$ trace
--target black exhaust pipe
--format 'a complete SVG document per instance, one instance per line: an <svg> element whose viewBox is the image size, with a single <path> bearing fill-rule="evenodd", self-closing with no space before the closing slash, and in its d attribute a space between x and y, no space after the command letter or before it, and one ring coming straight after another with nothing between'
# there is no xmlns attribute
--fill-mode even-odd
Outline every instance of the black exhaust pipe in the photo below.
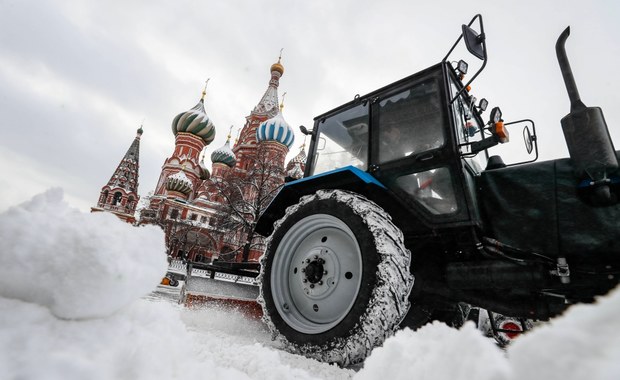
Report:
<svg viewBox="0 0 620 380"><path fill-rule="evenodd" d="M565 50L565 43L570 33L570 27L567 27L559 37L556 43L556 53L571 104L570 113L560 120L575 173L582 189L589 193L589 198L598 205L609 205L618 201L610 189L610 177L613 172L617 171L619 166L616 154L602 111L600 107L587 107L581 100Z"/></svg>

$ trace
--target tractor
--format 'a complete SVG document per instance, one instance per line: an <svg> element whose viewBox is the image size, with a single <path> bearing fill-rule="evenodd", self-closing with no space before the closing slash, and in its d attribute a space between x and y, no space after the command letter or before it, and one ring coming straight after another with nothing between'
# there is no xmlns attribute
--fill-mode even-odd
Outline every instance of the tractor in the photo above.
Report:
<svg viewBox="0 0 620 380"><path fill-rule="evenodd" d="M569 27L558 38L556 53L571 103L571 113L560 119L570 158L538 162L538 144L533 121L504 122L499 106L492 109L487 120L482 117L488 105L487 99L475 100L469 86L487 64L487 51L482 17L476 14L466 26L444 59L439 63L351 101L315 118L313 129L299 127L310 139L304 177L285 184L257 222L256 231L267 238L267 248L261 260L259 304L274 338L280 339L289 351L345 367L361 362L399 328L416 328L434 319L457 325L464 322L471 307L523 320L546 320L563 312L570 304L591 302L617 285L620 272L620 178L618 159L601 108L583 105L564 49ZM510 140L509 129L522 128L526 151L535 159L506 165L500 156L488 153ZM467 62L449 60L457 45L479 62L480 69L466 82Z"/></svg>

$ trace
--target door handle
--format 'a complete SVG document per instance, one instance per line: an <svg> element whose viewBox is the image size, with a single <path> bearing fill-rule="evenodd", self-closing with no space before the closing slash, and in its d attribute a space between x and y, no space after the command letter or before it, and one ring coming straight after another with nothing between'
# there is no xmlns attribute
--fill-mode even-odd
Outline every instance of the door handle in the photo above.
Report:
<svg viewBox="0 0 620 380"><path fill-rule="evenodd" d="M426 154L421 155L415 160L418 161L426 161L430 160L434 158L434 154L430 153L426 153Z"/></svg>

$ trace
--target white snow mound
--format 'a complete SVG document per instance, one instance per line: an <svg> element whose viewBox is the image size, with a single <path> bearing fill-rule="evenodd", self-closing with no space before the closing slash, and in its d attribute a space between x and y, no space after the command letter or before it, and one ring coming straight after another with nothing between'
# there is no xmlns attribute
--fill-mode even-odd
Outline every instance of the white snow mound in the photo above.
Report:
<svg viewBox="0 0 620 380"><path fill-rule="evenodd" d="M604 297L600 297L595 304L586 304L574 305L561 317L554 319L551 323L540 326L516 340L508 349L508 355L516 375L515 379L577 380L588 379L601 379L616 380L620 378L620 288L617 288Z"/></svg>
<svg viewBox="0 0 620 380"><path fill-rule="evenodd" d="M407 380L414 379L419 380L456 379L499 380L508 379L510 374L510 367L501 350L482 335L472 322L466 323L459 331L437 321L425 326L414 332L408 328L400 331L386 341L382 347L376 348L365 362L362 370L355 376L354 380L370 380L386 378L393 380Z"/></svg>
<svg viewBox="0 0 620 380"><path fill-rule="evenodd" d="M0 214L0 239L2 246L0 257L0 296L17 299L46 306L57 317L69 319L91 318L108 316L153 290L164 275L167 268L163 233L158 227L150 226L137 228L123 222L110 213L83 213L68 206L63 200L62 189L54 188Z"/></svg>

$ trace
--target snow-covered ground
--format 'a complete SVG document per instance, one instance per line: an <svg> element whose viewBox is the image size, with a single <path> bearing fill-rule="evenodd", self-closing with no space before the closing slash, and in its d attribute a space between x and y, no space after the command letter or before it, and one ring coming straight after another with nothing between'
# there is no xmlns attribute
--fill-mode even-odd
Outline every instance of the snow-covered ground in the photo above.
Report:
<svg viewBox="0 0 620 380"><path fill-rule="evenodd" d="M62 199L62 190L54 189L0 215L0 378L5 379L375 379L620 379L620 293L617 289L594 305L576 305L562 317L536 328L503 351L470 324L456 330L435 322L415 332L403 329L374 351L361 370L342 369L284 352L273 343L264 325L234 312L210 308L189 310L170 302L147 296L166 272L162 233L157 228L128 226L107 213L86 214L71 208Z"/></svg>

